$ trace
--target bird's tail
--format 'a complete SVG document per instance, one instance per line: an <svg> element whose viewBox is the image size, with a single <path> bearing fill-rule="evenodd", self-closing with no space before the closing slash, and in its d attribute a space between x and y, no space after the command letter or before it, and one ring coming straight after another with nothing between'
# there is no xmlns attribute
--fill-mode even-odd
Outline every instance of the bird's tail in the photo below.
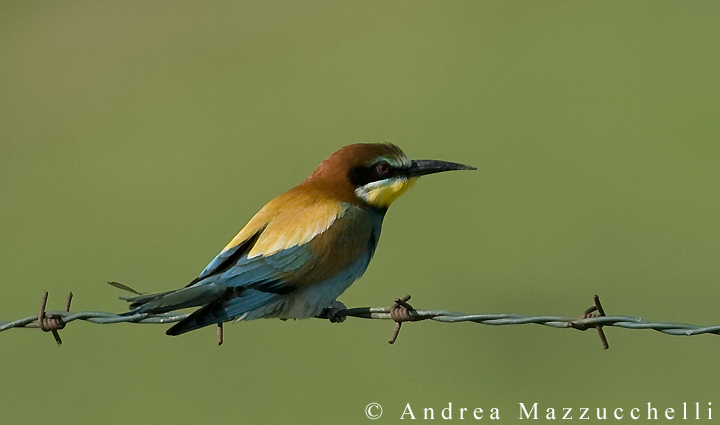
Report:
<svg viewBox="0 0 720 425"><path fill-rule="evenodd" d="M169 335L179 335L189 331L239 318L247 320L270 316L275 317L278 309L283 309L282 295L248 288L229 288L223 285L212 283L207 283L164 292L143 295L129 287L115 282L108 282L114 286L132 292L138 296L120 297L130 303L130 310L122 315L130 315L140 313L147 313L158 314L185 308L203 306L170 328L165 332Z"/></svg>
<svg viewBox="0 0 720 425"><path fill-rule="evenodd" d="M265 317L274 313L275 309L280 307L274 302L281 299L282 295L250 289L227 288L223 295L194 312L189 316L168 329L167 335L176 336L197 329L214 324L219 324L233 319L242 320L247 320Z"/></svg>
<svg viewBox="0 0 720 425"><path fill-rule="evenodd" d="M149 313L158 314L190 307L196 307L208 304L220 297L226 289L225 286L214 284L205 284L187 287L181 289L142 295L138 292L124 285L113 282L108 282L114 286L138 294L138 296L121 297L121 299L130 302L130 310L123 315L128 315L140 313Z"/></svg>

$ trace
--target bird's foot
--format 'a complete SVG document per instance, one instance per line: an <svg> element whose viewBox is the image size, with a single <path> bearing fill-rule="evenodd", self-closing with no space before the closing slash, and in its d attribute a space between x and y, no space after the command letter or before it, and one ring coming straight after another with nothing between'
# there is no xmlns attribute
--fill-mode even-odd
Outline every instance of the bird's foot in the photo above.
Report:
<svg viewBox="0 0 720 425"><path fill-rule="evenodd" d="M340 323L345 321L346 317L345 313L346 307L343 303L336 300L328 307L322 310L320 314L316 317L320 318L324 318L329 320L333 323Z"/></svg>

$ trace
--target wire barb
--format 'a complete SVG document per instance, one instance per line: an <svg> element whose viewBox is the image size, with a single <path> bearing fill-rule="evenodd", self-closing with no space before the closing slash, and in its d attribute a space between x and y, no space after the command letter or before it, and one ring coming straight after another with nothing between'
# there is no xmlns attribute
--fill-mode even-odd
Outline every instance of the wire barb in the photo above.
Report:
<svg viewBox="0 0 720 425"><path fill-rule="evenodd" d="M394 331L388 343L393 345L396 341L398 336L403 322L410 321L423 320L423 318L416 317L416 311L408 302L412 295L407 295L402 298L397 298L394 300L394 304L390 309L390 318L397 323L396 324Z"/></svg>
<svg viewBox="0 0 720 425"><path fill-rule="evenodd" d="M45 291L42 296L40 310L37 316L37 324L39 328L45 332L52 332L54 338L58 347L63 343L58 331L64 328L66 324L63 320L63 316L56 314L48 314L45 312L49 292ZM73 295L71 291L66 300L65 311L69 312Z"/></svg>
<svg viewBox="0 0 720 425"><path fill-rule="evenodd" d="M570 327L583 331L593 327L597 329L602 345L605 350L609 349L609 345L603 329L602 330L603 324L593 324L595 325L582 324L577 321L568 322ZM598 295L594 295L594 305L587 309L586 309L580 319L588 319L598 317L606 317L606 316Z"/></svg>

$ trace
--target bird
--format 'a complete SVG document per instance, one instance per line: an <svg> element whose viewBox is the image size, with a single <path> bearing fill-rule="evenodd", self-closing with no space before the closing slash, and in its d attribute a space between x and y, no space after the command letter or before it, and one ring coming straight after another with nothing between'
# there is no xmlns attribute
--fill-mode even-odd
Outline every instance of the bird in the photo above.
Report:
<svg viewBox="0 0 720 425"><path fill-rule="evenodd" d="M413 160L393 143L358 143L343 147L328 157L300 184L268 202L212 260L197 277L183 288L145 295L122 297L131 304L127 315L142 313L157 314L193 307L200 307L167 330L167 335L174 336L215 324L219 325L228 321L245 321L262 318L299 319L315 317L332 304L354 282L363 275L376 250L384 217L390 205L424 175L455 170L476 170L473 166L438 160Z"/></svg>

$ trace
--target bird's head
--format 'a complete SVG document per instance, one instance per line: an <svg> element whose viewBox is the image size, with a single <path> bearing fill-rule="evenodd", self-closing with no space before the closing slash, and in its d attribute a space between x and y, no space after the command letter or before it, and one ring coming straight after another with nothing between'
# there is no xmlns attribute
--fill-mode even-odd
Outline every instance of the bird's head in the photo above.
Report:
<svg viewBox="0 0 720 425"><path fill-rule="evenodd" d="M375 143L371 144L355 144L346 146L337 151L320 164L307 181L322 184L333 189L334 194L344 200L353 199L380 209L386 209L401 195L414 184L418 177L429 174L455 170L476 170L472 166L437 160L412 160L397 146L387 143Z"/></svg>

